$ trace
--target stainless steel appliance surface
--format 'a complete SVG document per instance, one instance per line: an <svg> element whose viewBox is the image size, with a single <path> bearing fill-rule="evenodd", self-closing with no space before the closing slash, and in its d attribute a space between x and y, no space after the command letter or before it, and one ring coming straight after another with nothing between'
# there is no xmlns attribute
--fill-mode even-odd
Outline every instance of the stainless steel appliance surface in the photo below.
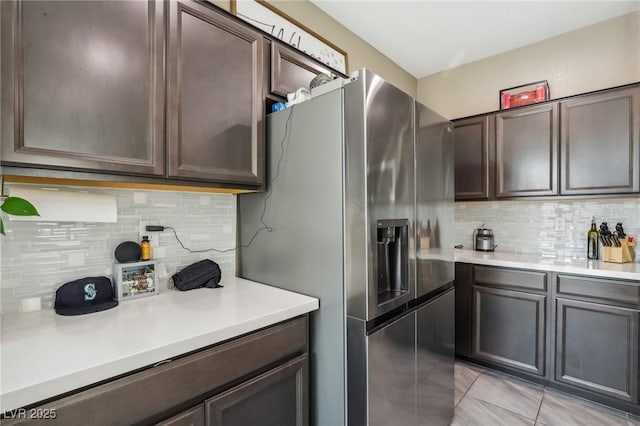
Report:
<svg viewBox="0 0 640 426"><path fill-rule="evenodd" d="M492 229L484 228L483 224L482 227L474 230L473 236L474 246L474 250L478 251L482 251L489 252L493 251L498 246L494 244L494 237Z"/></svg>
<svg viewBox="0 0 640 426"><path fill-rule="evenodd" d="M360 70L357 78L341 87L266 117L268 153L266 192L238 195L238 235L242 249L237 256L239 276L320 298L320 309L311 317L311 423L317 425L384 425L449 424L453 414L453 166L452 124L368 70ZM265 228L249 243L259 228Z"/></svg>

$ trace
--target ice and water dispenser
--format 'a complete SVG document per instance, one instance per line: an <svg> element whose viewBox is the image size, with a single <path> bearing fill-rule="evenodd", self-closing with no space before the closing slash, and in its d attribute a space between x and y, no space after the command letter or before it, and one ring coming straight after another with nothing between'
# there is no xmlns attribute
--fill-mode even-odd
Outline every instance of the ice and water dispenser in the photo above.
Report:
<svg viewBox="0 0 640 426"><path fill-rule="evenodd" d="M409 223L407 219L394 219L390 220L377 220L377 284L378 306L397 298L409 291L408 282L408 246L409 236L408 227Z"/></svg>

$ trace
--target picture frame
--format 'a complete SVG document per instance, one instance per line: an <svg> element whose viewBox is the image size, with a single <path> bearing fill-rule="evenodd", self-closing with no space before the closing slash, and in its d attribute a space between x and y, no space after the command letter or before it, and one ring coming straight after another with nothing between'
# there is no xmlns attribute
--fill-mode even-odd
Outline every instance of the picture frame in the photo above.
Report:
<svg viewBox="0 0 640 426"><path fill-rule="evenodd" d="M499 95L499 100L500 110L512 108L546 101L550 99L550 92L548 82L547 80L544 80L500 90Z"/></svg>
<svg viewBox="0 0 640 426"><path fill-rule="evenodd" d="M348 75L348 57L347 52L320 35L278 9L264 0L230 0L230 12L244 21L296 49L308 55L343 75Z"/></svg>
<svg viewBox="0 0 640 426"><path fill-rule="evenodd" d="M113 268L113 279L116 289L115 293L118 301L124 301L144 297L156 295L159 293L158 281L156 277L157 264L154 260L146 261L122 263L114 263Z"/></svg>

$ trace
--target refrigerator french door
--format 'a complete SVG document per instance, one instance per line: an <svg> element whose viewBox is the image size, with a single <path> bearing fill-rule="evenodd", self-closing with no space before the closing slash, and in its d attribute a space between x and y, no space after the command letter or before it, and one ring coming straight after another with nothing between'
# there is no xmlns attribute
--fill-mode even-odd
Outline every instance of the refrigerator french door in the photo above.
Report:
<svg viewBox="0 0 640 426"><path fill-rule="evenodd" d="M448 211L442 196L448 180L435 175L450 166L440 164L428 175L420 175L415 167L429 167L427 161L450 161L442 144L447 121L427 109L418 115L415 100L370 71L360 70L358 78L334 90L266 117L267 147L267 191L262 193L238 195L239 276L320 298L320 310L311 314L310 329L311 423L315 425L391 424L413 426L418 419L417 349L420 324L416 307L443 291L447 284L446 262L451 261L444 248L449 226L443 216ZM430 221L440 245L434 241L418 254L416 211L421 215L424 227ZM420 208L416 208L416 177L434 180L424 189ZM420 160L416 152L439 152L437 159ZM424 292L417 292L416 277L426 277ZM423 271L416 273L416 264L421 264ZM256 234L267 223L269 229ZM431 185L441 192L431 193ZM416 140L425 137L423 145Z"/></svg>

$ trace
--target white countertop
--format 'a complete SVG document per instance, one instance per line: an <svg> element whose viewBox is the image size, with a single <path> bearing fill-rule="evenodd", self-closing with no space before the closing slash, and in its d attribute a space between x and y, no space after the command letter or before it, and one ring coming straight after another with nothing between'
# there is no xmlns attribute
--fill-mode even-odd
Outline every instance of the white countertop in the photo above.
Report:
<svg viewBox="0 0 640 426"><path fill-rule="evenodd" d="M319 309L318 299L238 278L229 278L220 283L225 287L214 289L205 288L184 292L166 290L158 295L124 302L110 310L79 316L59 316L52 310L3 315L1 321L1 345L0 410L14 409L194 350L232 338Z"/></svg>
<svg viewBox="0 0 640 426"><path fill-rule="evenodd" d="M536 255L516 254L497 252L485 252L455 249L455 261L493 266L517 268L545 271L549 271L572 274L587 275L601 277L640 281L640 263L634 262L621 264L592 260L581 260L573 259L565 260L544 258Z"/></svg>

